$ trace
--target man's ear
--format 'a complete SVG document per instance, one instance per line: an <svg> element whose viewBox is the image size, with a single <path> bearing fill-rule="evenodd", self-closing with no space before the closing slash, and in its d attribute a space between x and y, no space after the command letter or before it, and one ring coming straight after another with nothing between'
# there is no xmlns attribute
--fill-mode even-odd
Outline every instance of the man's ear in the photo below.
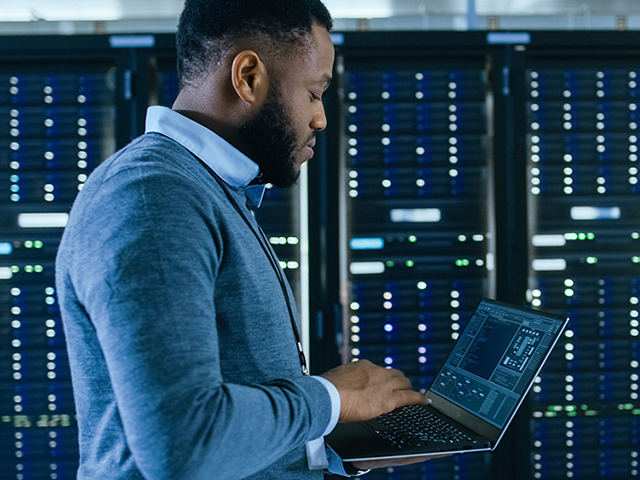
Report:
<svg viewBox="0 0 640 480"><path fill-rule="evenodd" d="M245 50L236 55L233 61L231 70L232 82L233 88L240 99L251 106L260 106L266 97L268 91L269 79L266 67L259 57L257 53L251 50Z"/></svg>

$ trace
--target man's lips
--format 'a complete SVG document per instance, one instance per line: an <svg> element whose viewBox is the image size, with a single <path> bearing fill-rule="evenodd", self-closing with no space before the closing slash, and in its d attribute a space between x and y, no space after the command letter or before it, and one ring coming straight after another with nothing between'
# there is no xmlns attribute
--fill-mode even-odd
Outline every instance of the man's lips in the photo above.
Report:
<svg viewBox="0 0 640 480"><path fill-rule="evenodd" d="M316 138L313 138L306 146L305 144L305 149L306 149L309 155L309 158L312 158L314 155L314 150L313 150L316 144Z"/></svg>

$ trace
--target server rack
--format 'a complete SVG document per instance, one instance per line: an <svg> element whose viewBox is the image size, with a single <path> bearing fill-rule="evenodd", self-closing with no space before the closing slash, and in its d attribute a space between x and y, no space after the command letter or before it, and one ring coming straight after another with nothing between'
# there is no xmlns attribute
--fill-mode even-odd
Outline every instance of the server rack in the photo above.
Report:
<svg viewBox="0 0 640 480"><path fill-rule="evenodd" d="M532 396L529 472L521 478L633 479L638 477L640 406L638 399L638 362L640 358L638 331L640 216L638 176L638 76L640 72L640 57L632 46L637 44L637 34L609 35L604 42L587 35L556 38L560 47L550 48L542 38L521 55L524 67L519 73L519 127L523 132L521 146L527 169L525 189L528 193L529 268L527 299L533 306L567 314L571 319L564 341L554 353Z"/></svg>
<svg viewBox="0 0 640 480"><path fill-rule="evenodd" d="M116 99L121 87L115 74L120 54L110 48L106 39L87 38L80 49L71 39L52 45L34 38L2 39L0 52L0 298L0 468L4 477L19 480L33 478L74 478L78 463L77 429L67 356L55 291L54 274L54 259L70 203L81 188L89 173L105 156L115 151L117 140L116 125L126 126L126 120L117 117Z"/></svg>
<svg viewBox="0 0 640 480"><path fill-rule="evenodd" d="M480 297L495 296L494 257L495 222L492 216L491 168L492 154L490 133L492 113L489 92L490 61L483 36L466 36L462 44L456 34L397 36L378 34L351 36L339 36L338 63L340 95L338 125L341 206L339 210L340 242L340 287L343 310L343 362L366 358L378 364L401 369L412 380L413 386L425 392ZM439 478L492 479L491 455L467 455L432 461L418 466L374 472L368 478L408 479Z"/></svg>

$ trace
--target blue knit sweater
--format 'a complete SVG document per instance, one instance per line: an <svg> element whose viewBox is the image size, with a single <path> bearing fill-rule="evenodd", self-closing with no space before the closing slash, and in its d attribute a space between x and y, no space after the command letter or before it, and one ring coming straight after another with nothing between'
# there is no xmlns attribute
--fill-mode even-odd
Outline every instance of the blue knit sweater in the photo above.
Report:
<svg viewBox="0 0 640 480"><path fill-rule="evenodd" d="M78 419L81 461L78 476L80 480L185 479L237 479L250 477L279 480L321 478L321 473L308 470L303 444L322 435L330 420L330 398L324 386L314 379L302 376L284 294L265 252L215 180L185 148L165 137L153 133L144 135L103 163L89 178L73 206L57 257L57 287L69 354ZM241 207L246 210L244 188L228 187Z"/></svg>

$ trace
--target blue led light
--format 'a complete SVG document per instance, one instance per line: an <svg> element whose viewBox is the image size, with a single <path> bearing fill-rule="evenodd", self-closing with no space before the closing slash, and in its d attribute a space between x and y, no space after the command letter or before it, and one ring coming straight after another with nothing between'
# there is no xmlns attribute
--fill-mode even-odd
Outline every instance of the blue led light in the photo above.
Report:
<svg viewBox="0 0 640 480"><path fill-rule="evenodd" d="M331 34L331 39L334 45L343 45L344 43L344 34L340 34L334 33L335 34Z"/></svg>
<svg viewBox="0 0 640 480"><path fill-rule="evenodd" d="M155 46L155 35L114 35L109 38L110 47L115 48L149 48Z"/></svg>
<svg viewBox="0 0 640 480"><path fill-rule="evenodd" d="M493 32L487 34L487 43L492 44L527 44L531 43L531 33L503 32Z"/></svg>
<svg viewBox="0 0 640 480"><path fill-rule="evenodd" d="M10 255L12 252L13 248L11 243L6 242L2 242L1 244L0 242L0 255Z"/></svg>
<svg viewBox="0 0 640 480"><path fill-rule="evenodd" d="M387 332L392 332L394 330L394 326L391 324L385 324L384 326L384 330Z"/></svg>
<svg viewBox="0 0 640 480"><path fill-rule="evenodd" d="M394 360L392 357L386 357L384 360L385 364L388 365L392 364Z"/></svg>
<svg viewBox="0 0 640 480"><path fill-rule="evenodd" d="M384 248L384 239L375 237L377 238L355 238L351 239L350 244L351 250L378 250Z"/></svg>

